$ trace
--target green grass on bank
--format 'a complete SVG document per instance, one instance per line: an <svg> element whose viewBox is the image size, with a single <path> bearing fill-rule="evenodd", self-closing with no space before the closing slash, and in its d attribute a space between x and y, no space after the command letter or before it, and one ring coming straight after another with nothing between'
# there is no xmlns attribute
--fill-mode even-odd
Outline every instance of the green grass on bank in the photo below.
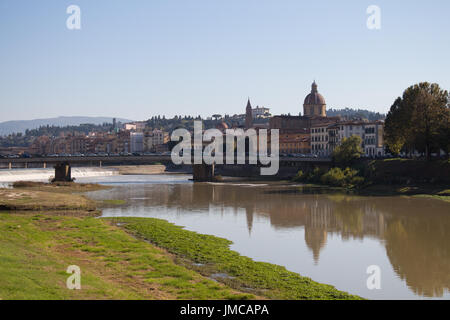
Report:
<svg viewBox="0 0 450 320"><path fill-rule="evenodd" d="M23 214L19 215L6 212L0 214L0 300L25 299L202 299L247 299L255 296L238 292L175 263L172 255L146 242L137 239L116 226L112 226L105 220L89 217L54 216L35 214ZM81 269L81 290L68 290L65 282L69 276L66 272L69 265L78 265Z"/></svg>
<svg viewBox="0 0 450 320"><path fill-rule="evenodd" d="M118 224L134 234L166 249L170 252L176 254L185 265L207 276L222 275L219 280L227 285L238 290L251 292L257 295L273 299L358 299L359 297L340 291L329 285L321 284L313 281L309 278L303 277L280 266L261 262L256 262L229 249L230 241L212 236L200 234L185 230L166 221L152 218L110 218L111 224Z"/></svg>

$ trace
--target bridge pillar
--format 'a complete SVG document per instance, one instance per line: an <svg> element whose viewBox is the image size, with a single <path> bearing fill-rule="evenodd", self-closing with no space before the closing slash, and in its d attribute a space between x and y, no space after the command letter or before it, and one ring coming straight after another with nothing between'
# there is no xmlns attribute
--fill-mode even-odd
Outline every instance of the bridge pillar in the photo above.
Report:
<svg viewBox="0 0 450 320"><path fill-rule="evenodd" d="M55 165L55 176L52 182L72 182L73 180L71 177L71 168L70 164L66 162L67 163L59 163Z"/></svg>
<svg viewBox="0 0 450 320"><path fill-rule="evenodd" d="M214 177L214 163L213 165L201 164L194 164L193 167L193 180L199 182L213 181Z"/></svg>

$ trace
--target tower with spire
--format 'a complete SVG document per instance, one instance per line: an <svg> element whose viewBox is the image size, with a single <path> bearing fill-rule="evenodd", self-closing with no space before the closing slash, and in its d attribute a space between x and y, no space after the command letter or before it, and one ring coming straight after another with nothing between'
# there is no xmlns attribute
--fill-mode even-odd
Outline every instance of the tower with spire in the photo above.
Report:
<svg viewBox="0 0 450 320"><path fill-rule="evenodd" d="M248 129L252 127L253 125L253 119L252 108L249 97L248 99L248 102L246 108L245 124L245 128Z"/></svg>

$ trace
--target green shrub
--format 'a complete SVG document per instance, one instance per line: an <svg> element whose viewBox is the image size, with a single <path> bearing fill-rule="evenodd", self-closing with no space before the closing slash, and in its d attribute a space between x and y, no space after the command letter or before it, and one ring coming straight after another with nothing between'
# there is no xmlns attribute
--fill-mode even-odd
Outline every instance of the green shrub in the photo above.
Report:
<svg viewBox="0 0 450 320"><path fill-rule="evenodd" d="M313 171L305 172L301 170L299 171L293 179L293 181L298 182L318 183L320 183L321 176L326 172L324 170L317 167L315 167Z"/></svg>
<svg viewBox="0 0 450 320"><path fill-rule="evenodd" d="M304 182L306 177L306 176L303 172L302 170L299 170L292 180L296 182Z"/></svg>
<svg viewBox="0 0 450 320"><path fill-rule="evenodd" d="M313 183L320 183L322 175L325 174L325 170L318 167L315 167L314 170L307 175L307 181Z"/></svg>
<svg viewBox="0 0 450 320"><path fill-rule="evenodd" d="M365 183L365 179L363 177L359 176L354 176L356 177L353 177L350 181L351 186L357 187L361 186Z"/></svg>
<svg viewBox="0 0 450 320"><path fill-rule="evenodd" d="M328 171L315 167L313 171L308 172L304 172L300 170L293 179L293 181L298 182L319 183L332 186L343 187L347 187L351 188L360 186L366 181L363 177L358 175L359 171L348 167L344 169L337 167L332 168Z"/></svg>
<svg viewBox="0 0 450 320"><path fill-rule="evenodd" d="M347 168L343 170L338 167L336 167L329 170L329 171L322 175L320 179L321 183L333 186L346 187L353 187L362 185L364 182L364 178L358 175L358 171L347 167Z"/></svg>
<svg viewBox="0 0 450 320"><path fill-rule="evenodd" d="M345 180L345 176L344 171L337 167L331 169L326 173L321 176L321 182L324 184L335 186L341 186L343 185Z"/></svg>

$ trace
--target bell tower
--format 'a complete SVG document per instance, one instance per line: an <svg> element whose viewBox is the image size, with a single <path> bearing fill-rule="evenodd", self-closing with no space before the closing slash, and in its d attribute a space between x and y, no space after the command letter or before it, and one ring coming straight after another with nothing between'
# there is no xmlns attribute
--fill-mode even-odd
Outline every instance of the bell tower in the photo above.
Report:
<svg viewBox="0 0 450 320"><path fill-rule="evenodd" d="M252 109L250 101L250 99L248 99L248 102L246 108L245 124L245 128L248 129L252 127L253 125L253 118Z"/></svg>

